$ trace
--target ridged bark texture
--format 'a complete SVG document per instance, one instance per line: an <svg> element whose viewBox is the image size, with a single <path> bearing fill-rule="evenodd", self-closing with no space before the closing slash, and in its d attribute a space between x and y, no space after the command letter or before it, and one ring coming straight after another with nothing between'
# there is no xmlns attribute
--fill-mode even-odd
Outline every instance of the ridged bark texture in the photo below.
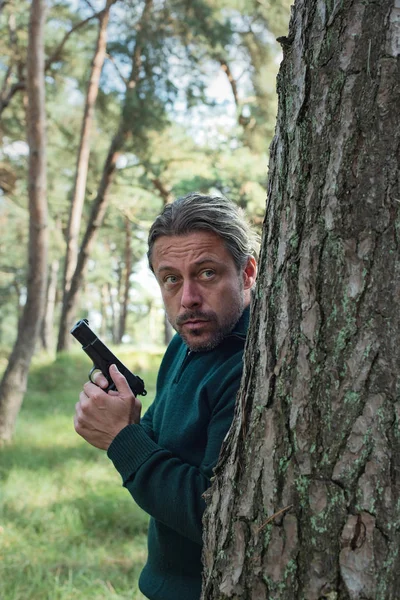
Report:
<svg viewBox="0 0 400 600"><path fill-rule="evenodd" d="M254 300L242 382L235 415L208 498L205 527L203 599L290 600L392 600L400 598L400 375L400 266L399 255L400 227L400 0L344 0L340 1L300 0L295 3L287 38L280 39L285 53L278 78L279 106L275 138L271 147L268 197L257 285Z"/></svg>

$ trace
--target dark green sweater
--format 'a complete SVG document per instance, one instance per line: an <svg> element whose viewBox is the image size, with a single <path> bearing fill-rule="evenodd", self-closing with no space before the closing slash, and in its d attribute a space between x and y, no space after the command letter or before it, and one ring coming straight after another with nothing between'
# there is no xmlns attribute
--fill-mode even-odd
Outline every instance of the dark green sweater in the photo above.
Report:
<svg viewBox="0 0 400 600"><path fill-rule="evenodd" d="M148 538L148 560L139 580L140 590L151 600L199 600L201 588L202 518L205 506L202 495L209 486L224 438L232 421L236 396L242 373L242 359L249 318L249 309L247 308L232 332L213 350L206 352L190 352L178 334L174 337L167 349L158 374L156 398L138 425L129 425L118 434L109 447L108 454L122 477L123 483L138 504L151 516Z"/></svg>

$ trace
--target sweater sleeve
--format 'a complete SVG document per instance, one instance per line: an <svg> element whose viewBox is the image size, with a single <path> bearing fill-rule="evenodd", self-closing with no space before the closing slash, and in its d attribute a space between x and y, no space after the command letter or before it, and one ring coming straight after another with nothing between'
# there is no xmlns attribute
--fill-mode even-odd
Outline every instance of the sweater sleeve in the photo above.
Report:
<svg viewBox="0 0 400 600"><path fill-rule="evenodd" d="M128 425L115 438L109 448L108 455L121 475L123 483L139 506L154 518L186 537L197 543L202 544L202 518L205 507L205 503L202 495L210 485L212 471L217 462L223 440L231 424L237 392L240 384L241 366L233 370L230 377L225 380L223 392L218 395L218 399L212 412L207 431L207 442L202 464L198 467L183 462L166 449L158 445L147 433L143 425Z"/></svg>
<svg viewBox="0 0 400 600"><path fill-rule="evenodd" d="M141 417L140 423L143 428L149 437L154 440L153 419L153 417L154 401L148 408L142 418Z"/></svg>

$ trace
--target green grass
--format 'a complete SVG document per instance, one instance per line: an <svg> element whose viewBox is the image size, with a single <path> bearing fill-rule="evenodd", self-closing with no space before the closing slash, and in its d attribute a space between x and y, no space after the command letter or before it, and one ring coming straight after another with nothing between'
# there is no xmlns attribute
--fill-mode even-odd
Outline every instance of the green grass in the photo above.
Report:
<svg viewBox="0 0 400 600"><path fill-rule="evenodd" d="M105 453L90 446L75 433L73 426L74 407L90 366L89 358L77 351L70 354L61 355L56 361L44 357L36 358L31 370L28 389L18 421L13 443L0 449L0 600L90 600L123 599L138 600L144 598L138 590L137 579L146 559L146 536L148 517L134 502L127 491L122 488L120 477ZM125 364L145 380L148 395L143 402L145 408L154 396L155 378L161 355L143 356L118 349L117 354Z"/></svg>

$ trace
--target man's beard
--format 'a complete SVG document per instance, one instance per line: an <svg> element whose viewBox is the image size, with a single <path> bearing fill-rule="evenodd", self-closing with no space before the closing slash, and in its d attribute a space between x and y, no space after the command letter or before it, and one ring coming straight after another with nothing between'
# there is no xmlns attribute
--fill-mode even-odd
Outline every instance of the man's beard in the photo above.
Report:
<svg viewBox="0 0 400 600"><path fill-rule="evenodd" d="M190 351L196 352L203 351L210 351L219 345L225 337L231 333L242 314L244 309L244 300L242 290L235 297L229 299L229 309L221 318L213 311L189 310L177 317L175 321L170 323L180 335L188 347ZM195 338L203 335L203 329L191 329L190 333L185 333L184 328L184 323L191 320L199 320L206 321L208 326L212 326L212 331L208 333L208 340L200 340L196 343Z"/></svg>

